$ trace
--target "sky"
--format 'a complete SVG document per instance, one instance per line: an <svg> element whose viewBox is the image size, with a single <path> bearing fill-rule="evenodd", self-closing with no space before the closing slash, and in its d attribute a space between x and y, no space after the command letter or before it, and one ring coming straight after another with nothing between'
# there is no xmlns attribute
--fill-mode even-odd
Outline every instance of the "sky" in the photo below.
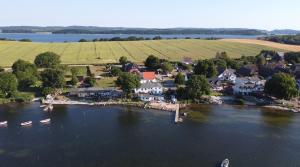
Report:
<svg viewBox="0 0 300 167"><path fill-rule="evenodd" d="M271 30L274 29L296 29L300 30L300 0L0 0L1 7L0 14L0 26L19 26L23 25L40 26L69 26L73 25L111 27L134 27L157 28L194 27L195 28L251 28Z"/></svg>

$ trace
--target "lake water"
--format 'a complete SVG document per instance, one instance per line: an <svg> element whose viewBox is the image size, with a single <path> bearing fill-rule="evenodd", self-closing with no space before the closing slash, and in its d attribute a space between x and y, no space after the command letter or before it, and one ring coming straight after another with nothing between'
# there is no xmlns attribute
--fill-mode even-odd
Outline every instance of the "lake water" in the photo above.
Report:
<svg viewBox="0 0 300 167"><path fill-rule="evenodd" d="M66 106L56 106L52 113L44 113L37 103L23 105L0 105L0 121L9 120L8 128L0 128L0 167L7 167L128 167L214 167L225 158L229 158L231 162L230 167L300 167L300 115L289 113L280 113L253 107L219 106L199 106L189 109L196 111L192 114L193 119L186 120L183 124L174 124L172 121L174 117L173 113L124 107ZM32 127L24 128L20 127L20 122L29 120L33 121ZM41 125L38 121L49 117L53 120L49 125Z"/></svg>
<svg viewBox="0 0 300 167"><path fill-rule="evenodd" d="M31 41L36 42L77 42L81 39L93 40L93 39L97 38L97 39L102 38L111 39L109 38L117 37L126 38L130 36L142 37L147 38L152 38L159 35L149 35L129 34L44 34L24 33L25 34L19 33L0 33L0 38L4 38L16 40L27 39L33 40ZM180 38L184 38L188 37L193 38L207 38L211 37L218 38L237 38L241 39L250 38L256 38L260 36L250 35L218 35L192 34L188 35L176 34L174 35L160 35L161 37L166 38L176 38L174 37Z"/></svg>

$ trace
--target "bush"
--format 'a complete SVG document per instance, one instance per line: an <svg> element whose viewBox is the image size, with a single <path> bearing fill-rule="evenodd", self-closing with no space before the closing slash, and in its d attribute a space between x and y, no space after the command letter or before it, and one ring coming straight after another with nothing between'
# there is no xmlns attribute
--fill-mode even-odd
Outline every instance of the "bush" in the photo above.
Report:
<svg viewBox="0 0 300 167"><path fill-rule="evenodd" d="M17 93L16 93L14 98L12 99L16 102L24 103L22 102L28 102L32 101L32 100L34 97L34 95L30 93L23 93L19 92Z"/></svg>
<svg viewBox="0 0 300 167"><path fill-rule="evenodd" d="M49 87L45 87L45 89L44 87L41 93L42 93L42 97L43 95L44 97L50 94L54 94L56 91L56 89L54 88Z"/></svg>

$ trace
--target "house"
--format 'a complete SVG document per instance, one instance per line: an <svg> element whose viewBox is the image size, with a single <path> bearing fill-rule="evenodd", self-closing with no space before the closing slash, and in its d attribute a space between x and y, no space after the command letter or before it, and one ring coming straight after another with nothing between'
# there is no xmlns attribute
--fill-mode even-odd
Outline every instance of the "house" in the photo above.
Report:
<svg viewBox="0 0 300 167"><path fill-rule="evenodd" d="M93 87L89 88L79 88L73 89L69 91L69 96L74 96L80 98L95 99L102 100L106 100L110 99L117 98L121 97L123 95L122 91L118 90L114 88L100 88Z"/></svg>
<svg viewBox="0 0 300 167"><path fill-rule="evenodd" d="M248 64L250 65L246 65L241 68L240 69L238 72L239 75L243 76L247 77L246 76L250 77L251 76L257 75L258 73L258 69L257 65L253 64Z"/></svg>
<svg viewBox="0 0 300 167"><path fill-rule="evenodd" d="M160 83L154 82L144 82L146 83L141 83L141 86L138 88L134 89L134 91L136 94L143 93L148 94L161 95L163 92L163 87Z"/></svg>
<svg viewBox="0 0 300 167"><path fill-rule="evenodd" d="M157 82L156 77L156 76L155 72L144 72L140 75L142 75L142 78L141 83L152 82Z"/></svg>
<svg viewBox="0 0 300 167"><path fill-rule="evenodd" d="M264 91L264 87L266 80L261 80L260 78L256 77L244 77L240 78L237 78L235 84L232 88L233 88L233 94L238 95L250 95L256 93L262 93Z"/></svg>
<svg viewBox="0 0 300 167"><path fill-rule="evenodd" d="M226 69L225 71L218 76L218 81L225 82L235 83L235 81L237 77L235 74L235 70L233 69Z"/></svg>
<svg viewBox="0 0 300 167"><path fill-rule="evenodd" d="M127 72L139 74L140 73L139 68L140 67L136 64L132 63L128 63L124 65L123 70Z"/></svg>
<svg viewBox="0 0 300 167"><path fill-rule="evenodd" d="M156 101L164 101L165 99L163 95L158 95L146 94L140 93L142 94L138 94L139 99L145 102Z"/></svg>

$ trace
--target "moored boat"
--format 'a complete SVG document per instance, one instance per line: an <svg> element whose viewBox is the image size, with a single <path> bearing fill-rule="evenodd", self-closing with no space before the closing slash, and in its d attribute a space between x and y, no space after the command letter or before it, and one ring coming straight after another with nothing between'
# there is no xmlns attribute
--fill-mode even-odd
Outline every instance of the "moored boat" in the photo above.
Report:
<svg viewBox="0 0 300 167"><path fill-rule="evenodd" d="M4 122L0 122L0 126L5 126L9 123L6 121L2 121Z"/></svg>
<svg viewBox="0 0 300 167"><path fill-rule="evenodd" d="M40 123L45 124L52 122L51 121L50 117L49 119L45 119L40 121Z"/></svg>
<svg viewBox="0 0 300 167"><path fill-rule="evenodd" d="M22 121L21 126L31 126L32 125L32 121L28 121L27 122L23 122Z"/></svg>
<svg viewBox="0 0 300 167"><path fill-rule="evenodd" d="M226 159L222 161L221 166L222 167L229 167L229 159Z"/></svg>

